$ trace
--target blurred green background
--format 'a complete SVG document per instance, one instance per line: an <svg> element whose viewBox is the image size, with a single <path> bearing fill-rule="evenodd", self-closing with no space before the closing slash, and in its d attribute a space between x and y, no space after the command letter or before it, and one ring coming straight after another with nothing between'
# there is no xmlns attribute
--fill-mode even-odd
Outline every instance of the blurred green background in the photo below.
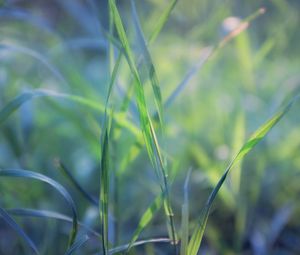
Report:
<svg viewBox="0 0 300 255"><path fill-rule="evenodd" d="M163 30L149 48L158 76L164 103L181 82L190 78L178 95L164 110L166 128L164 138L159 137L169 165L172 204L174 208L176 226L180 226L184 179L191 168L189 197L190 203L190 227L192 228L211 190L216 184L227 165L251 133L299 91L300 71L300 1L275 0L264 1L214 0L179 0ZM0 108L22 93L38 89L81 96L104 106L109 82L108 42L103 31L108 29L108 5L106 1L80 0L11 0L0 3ZM300 125L299 102L271 132L231 173L221 190L213 207L199 254L300 254L300 203ZM43 173L58 181L68 189L74 199L82 222L99 231L98 209L86 201L55 165L54 160L60 159L85 189L97 199L99 191L100 167L100 143L103 115L83 105L59 97L43 96L28 101L0 124L0 168L21 168ZM113 142L111 171L118 173L111 181L110 241L116 245L129 242L142 214L160 190L145 148L135 146L136 136L125 128L121 128L119 136ZM0 206L4 208L34 208L55 210L69 215L64 201L51 189L37 182L3 178L0 182ZM50 220L14 217L38 245L42 254L63 254L68 238L69 225ZM229 17L246 18L262 7L266 8L266 13L252 21L248 29L232 40L200 67L197 63L203 61L204 55L226 35L225 19ZM135 2L146 40L151 33L159 17L171 0L140 0ZM121 112L132 81L130 70L123 58L111 102L116 113ZM4 221L0 221L0 254L30 254L26 247ZM137 43L129 1L121 0L117 3L134 51L138 57ZM168 236L162 209L142 234L144 238ZM132 250L130 254L172 254L168 246L151 244ZM134 97L130 97L126 118L138 128L139 124ZM100 240L94 239L77 254L94 254L100 246ZM150 109L154 111L154 101L150 85L145 83L146 99Z"/></svg>

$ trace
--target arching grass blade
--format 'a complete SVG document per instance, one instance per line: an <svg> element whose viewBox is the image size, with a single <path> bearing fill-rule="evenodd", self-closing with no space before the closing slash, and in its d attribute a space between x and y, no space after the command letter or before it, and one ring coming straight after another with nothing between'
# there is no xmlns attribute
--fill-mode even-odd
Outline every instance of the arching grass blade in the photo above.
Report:
<svg viewBox="0 0 300 255"><path fill-rule="evenodd" d="M192 236L188 246L188 255L196 255L199 249L203 236L206 226L210 210L212 205L215 198L226 178L229 172L236 163L244 157L254 148L256 144L260 142L268 133L281 119L289 110L294 102L300 97L297 96L292 99L288 105L282 110L277 113L270 119L254 132L253 134L242 147L230 163L226 169L223 175L211 193L206 203L198 220L197 226L195 228Z"/></svg>
<svg viewBox="0 0 300 255"><path fill-rule="evenodd" d="M78 226L77 217L78 219L75 204L69 193L67 191L62 185L50 178L46 176L39 173L34 172L26 170L16 169L7 169L3 170L0 170L0 177L13 177L30 179L34 179L48 184L51 186L62 195L68 204L72 212L72 229L70 235L69 242L69 246L71 246L76 238Z"/></svg>
<svg viewBox="0 0 300 255"><path fill-rule="evenodd" d="M8 209L6 210L9 214L21 217L33 217L37 218L54 219L70 223L74 222L72 218L64 214L59 213L54 211L45 210L41 210L26 208L11 208L13 209ZM101 237L100 233L97 232L90 227L80 222L78 222L78 226L79 226L86 230L88 233L97 237Z"/></svg>
<svg viewBox="0 0 300 255"><path fill-rule="evenodd" d="M36 246L33 242L23 230L15 221L5 210L0 207L0 214L5 221L16 231L21 238L25 240L25 241L31 248L34 252L35 254L39 254L38 250Z"/></svg>
<svg viewBox="0 0 300 255"><path fill-rule="evenodd" d="M150 37L149 38L149 43L152 43L157 37L168 20L170 15L172 11L175 7L178 1L179 0L172 0L170 4L163 13L161 17L159 18L158 22L155 27Z"/></svg>
<svg viewBox="0 0 300 255"><path fill-rule="evenodd" d="M35 90L24 92L18 96L13 99L2 108L0 112L0 125L14 112L17 110L25 103L29 100L40 97L50 97L56 99L63 99L71 101L77 103L90 109L100 113L104 113L105 109L103 105L98 102L88 99L75 95L57 92L55 91L43 89L39 89ZM131 122L127 120L125 114L121 114L115 113L114 116L114 121L119 125L127 129L133 134L138 137L140 136L140 132L138 128Z"/></svg>
<svg viewBox="0 0 300 255"><path fill-rule="evenodd" d="M87 192L79 183L68 169L60 160L56 160L57 167L61 170L64 175L68 178L73 185L82 195L85 198L91 203L95 206L98 206L98 201Z"/></svg>

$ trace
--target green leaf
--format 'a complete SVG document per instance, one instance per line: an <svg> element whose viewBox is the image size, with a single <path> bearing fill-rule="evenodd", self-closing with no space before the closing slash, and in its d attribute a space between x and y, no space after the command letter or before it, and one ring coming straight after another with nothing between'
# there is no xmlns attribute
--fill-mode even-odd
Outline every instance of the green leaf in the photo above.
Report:
<svg viewBox="0 0 300 255"><path fill-rule="evenodd" d="M142 50L142 54L144 58L149 78L151 82L152 88L154 95L157 111L159 117L160 123L163 127L163 108L161 92L159 84L158 79L154 65L149 51L147 45L141 26L137 12L134 0L131 0L131 5L135 29L137 33L137 38L139 43Z"/></svg>
<svg viewBox="0 0 300 255"><path fill-rule="evenodd" d="M180 255L186 255L187 253L187 249L189 234L189 202L188 193L189 191L188 186L190 178L191 173L191 169L190 168L186 177L184 185L184 201L182 207L182 213L181 232L181 240Z"/></svg>
<svg viewBox="0 0 300 255"><path fill-rule="evenodd" d="M32 99L40 97L50 97L56 99L63 99L67 100L72 101L88 108L97 112L104 113L105 109L102 105L98 102L75 95L68 94L44 89L35 90L24 92L9 102L0 112L0 125L14 112L22 106L26 102ZM140 136L140 132L138 128L131 122L127 120L125 114L121 114L115 113L114 116L114 121L119 125L126 128L133 134L138 137Z"/></svg>
<svg viewBox="0 0 300 255"><path fill-rule="evenodd" d="M45 210L41 210L25 208L14 208L10 209L6 209L9 214L21 217L32 217L39 218L54 219L70 223L74 222L72 218L64 214L59 213L54 211ZM101 237L101 235L97 232L88 226L78 221L78 225L87 231L88 233L93 235L97 237Z"/></svg>
<svg viewBox="0 0 300 255"><path fill-rule="evenodd" d="M153 238L151 239L141 240L134 243L133 244L132 246L139 246L151 243L170 243L171 241L170 239L166 238ZM129 244L124 244L126 245L122 245L109 250L109 255L115 254L118 253L118 254L127 250L129 246Z"/></svg>
<svg viewBox="0 0 300 255"><path fill-rule="evenodd" d="M160 178L161 183L160 183L162 191L166 193L166 198L164 202L165 213L168 218L168 223L170 227L172 234L173 243L176 244L177 242L176 232L173 220L173 214L172 209L170 204L168 188L167 179L167 175L164 163L153 125L149 115L145 99L144 91L138 71L134 61L134 57L130 47L122 21L116 5L114 0L109 0L109 6L113 16L115 25L129 66L134 79L134 83L136 100L140 117L141 128L149 157L152 164L155 167L156 173Z"/></svg>
<svg viewBox="0 0 300 255"><path fill-rule="evenodd" d="M4 209L0 207L0 214L5 221L16 231L21 238L25 240L25 241L31 248L34 252L35 254L39 254L39 253L36 246L33 242L23 230L15 221L13 218L11 218L9 214Z"/></svg>
<svg viewBox="0 0 300 255"><path fill-rule="evenodd" d="M60 169L64 175L64 176L68 178L69 180L73 185L83 196L85 198L91 203L96 206L98 206L98 201L87 192L79 183L68 169L60 160L56 160L55 162L57 165L58 169Z"/></svg>
<svg viewBox="0 0 300 255"><path fill-rule="evenodd" d="M161 194L157 196L153 202L146 210L142 216L128 246L126 253L128 253L131 248L134 244L138 238L140 234L150 222L162 206L164 198L163 193L161 193Z"/></svg>
<svg viewBox="0 0 300 255"><path fill-rule="evenodd" d="M168 20L170 15L172 11L175 7L178 1L179 0L173 0L163 13L161 17L159 18L158 22L155 27L155 28L152 33L149 39L149 43L152 43L157 37Z"/></svg>
<svg viewBox="0 0 300 255"><path fill-rule="evenodd" d="M248 139L230 163L226 169L223 175L211 193L204 207L198 220L198 223L194 230L194 231L188 246L188 255L196 255L200 247L203 236L206 226L210 210L214 200L216 196L224 182L229 172L235 164L249 153L255 146L259 142L265 137L268 133L281 119L289 110L294 102L298 99L298 95L292 99L288 105L282 110L277 113L254 132L252 136Z"/></svg>
<svg viewBox="0 0 300 255"><path fill-rule="evenodd" d="M104 135L102 147L101 164L100 182L99 209L101 224L102 242L103 254L106 255L108 254L108 213L109 207L108 209L109 195L109 140L107 126L105 126L104 131Z"/></svg>
<svg viewBox="0 0 300 255"><path fill-rule="evenodd" d="M72 229L70 235L69 242L69 246L71 246L76 238L78 226L77 217L78 219L75 204L69 193L67 191L62 185L50 178L46 176L39 173L34 172L26 170L16 169L6 169L4 170L0 170L0 177L14 177L21 178L34 179L48 184L51 186L61 194L64 198L68 204L72 212Z"/></svg>

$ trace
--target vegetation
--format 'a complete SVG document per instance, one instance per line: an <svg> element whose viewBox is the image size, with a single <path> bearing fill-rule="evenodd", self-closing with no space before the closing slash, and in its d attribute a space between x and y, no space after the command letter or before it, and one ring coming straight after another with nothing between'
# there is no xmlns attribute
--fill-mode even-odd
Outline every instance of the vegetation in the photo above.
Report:
<svg viewBox="0 0 300 255"><path fill-rule="evenodd" d="M300 229L297 214L300 208L297 200L299 193L300 145L298 89L299 83L299 66L298 1L251 1L241 4L238 0L206 1L187 0L99 1L89 0L33 1L2 1L0 11L1 32L0 51L1 60L0 73L0 224L0 254L178 254L182 255L211 254L300 254Z"/></svg>

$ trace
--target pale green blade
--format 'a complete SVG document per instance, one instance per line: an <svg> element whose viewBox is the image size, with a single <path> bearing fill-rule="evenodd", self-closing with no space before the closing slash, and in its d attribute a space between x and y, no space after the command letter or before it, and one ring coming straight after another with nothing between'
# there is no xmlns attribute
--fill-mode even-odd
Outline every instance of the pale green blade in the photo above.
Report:
<svg viewBox="0 0 300 255"><path fill-rule="evenodd" d="M43 89L39 89L35 90L24 92L18 96L13 99L8 103L0 111L0 125L13 113L21 107L26 102L35 98L44 97L50 97L56 99L63 99L75 102L90 109L100 113L104 113L105 107L98 102L75 95L57 92L55 91ZM140 132L138 128L131 122L127 120L125 114L121 114L115 113L114 116L114 121L119 125L127 129L133 134L138 137L140 136Z"/></svg>
<svg viewBox="0 0 300 255"><path fill-rule="evenodd" d="M137 34L137 38L140 46L142 50L142 54L144 58L149 78L151 82L152 88L154 95L157 111L159 117L160 123L163 127L163 108L161 92L159 84L158 79L154 65L145 39L136 9L135 3L134 0L131 0L131 3L133 20L135 28Z"/></svg>
<svg viewBox="0 0 300 255"><path fill-rule="evenodd" d="M129 251L138 238L140 234L150 222L162 206L164 198L163 194L161 192L161 194L157 196L153 202L147 209L142 216L137 227L129 244L127 250L128 253Z"/></svg>
<svg viewBox="0 0 300 255"><path fill-rule="evenodd" d="M170 15L172 11L175 7L178 1L179 0L172 0L170 4L166 9L162 15L159 19L157 24L156 24L155 28L152 33L149 39L149 43L152 43L157 37L168 20Z"/></svg>
<svg viewBox="0 0 300 255"><path fill-rule="evenodd" d="M198 223L195 228L192 236L190 241L188 245L188 255L196 255L199 249L203 236L211 207L216 196L227 176L232 167L240 160L248 154L255 146L259 142L264 138L267 134L281 119L288 111L292 105L298 97L296 97L282 110L277 113L270 119L253 133L253 134L248 140L242 147L234 158L228 166L223 175L211 193L201 214L198 220Z"/></svg>

